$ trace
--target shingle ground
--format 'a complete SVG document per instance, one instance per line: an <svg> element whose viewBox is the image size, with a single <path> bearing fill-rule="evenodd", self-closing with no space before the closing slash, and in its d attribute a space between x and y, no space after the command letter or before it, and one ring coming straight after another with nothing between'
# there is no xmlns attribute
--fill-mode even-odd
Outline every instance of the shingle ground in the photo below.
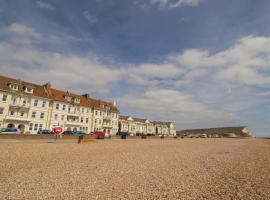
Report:
<svg viewBox="0 0 270 200"><path fill-rule="evenodd" d="M256 139L168 139L162 140L158 139L114 140L106 140L95 143L78 144L73 141L55 142L44 140L0 140L0 199L186 199L236 199L251 200L270 199L270 140Z"/></svg>

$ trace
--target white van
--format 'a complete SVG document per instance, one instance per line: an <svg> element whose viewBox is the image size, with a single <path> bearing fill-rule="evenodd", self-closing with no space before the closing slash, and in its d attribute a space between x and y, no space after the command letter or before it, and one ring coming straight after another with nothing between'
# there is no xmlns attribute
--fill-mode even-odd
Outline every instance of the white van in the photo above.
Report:
<svg viewBox="0 0 270 200"><path fill-rule="evenodd" d="M0 130L0 134L20 134L21 133L20 129L16 128L4 128Z"/></svg>

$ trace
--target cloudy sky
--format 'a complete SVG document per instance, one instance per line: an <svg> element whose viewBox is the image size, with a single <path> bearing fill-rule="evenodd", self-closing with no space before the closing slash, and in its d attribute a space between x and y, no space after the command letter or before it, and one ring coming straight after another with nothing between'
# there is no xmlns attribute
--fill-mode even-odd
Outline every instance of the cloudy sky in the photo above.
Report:
<svg viewBox="0 0 270 200"><path fill-rule="evenodd" d="M110 100L116 100L122 114L128 114L151 119L173 121L178 129L244 125L249 126L259 136L269 136L270 123L270 0L78 0L74 1L60 0L0 0L0 65L1 75L18 78L37 83L44 83L50 80L54 87L80 93L90 93L92 97Z"/></svg>

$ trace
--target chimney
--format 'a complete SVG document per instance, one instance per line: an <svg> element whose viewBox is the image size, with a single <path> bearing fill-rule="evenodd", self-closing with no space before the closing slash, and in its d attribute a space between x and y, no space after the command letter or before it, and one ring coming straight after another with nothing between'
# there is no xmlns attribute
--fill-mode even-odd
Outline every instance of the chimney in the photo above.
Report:
<svg viewBox="0 0 270 200"><path fill-rule="evenodd" d="M52 89L51 88L51 83L49 82L45 84L44 87L48 90Z"/></svg>
<svg viewBox="0 0 270 200"><path fill-rule="evenodd" d="M43 86L47 95L50 97L52 96L51 89L51 83L49 82L43 85Z"/></svg>
<svg viewBox="0 0 270 200"><path fill-rule="evenodd" d="M113 101L113 106L116 107L117 106L116 101Z"/></svg>
<svg viewBox="0 0 270 200"><path fill-rule="evenodd" d="M86 93L87 94L82 94L82 96L83 96L87 99L91 98L90 97L90 94Z"/></svg>

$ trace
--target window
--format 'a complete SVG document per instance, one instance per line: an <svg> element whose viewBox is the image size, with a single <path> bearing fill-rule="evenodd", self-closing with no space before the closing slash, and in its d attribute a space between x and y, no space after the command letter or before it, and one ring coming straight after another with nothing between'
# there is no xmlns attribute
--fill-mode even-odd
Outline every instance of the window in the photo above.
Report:
<svg viewBox="0 0 270 200"><path fill-rule="evenodd" d="M7 95L5 93L2 98L2 101L5 102L7 101Z"/></svg>
<svg viewBox="0 0 270 200"><path fill-rule="evenodd" d="M38 128L38 124L35 124L34 127L35 132Z"/></svg>
<svg viewBox="0 0 270 200"><path fill-rule="evenodd" d="M25 99L23 99L23 106L26 106L26 102L27 103Z"/></svg>
<svg viewBox="0 0 270 200"><path fill-rule="evenodd" d="M45 99L42 103L42 106L43 108L46 107L46 103Z"/></svg>
<svg viewBox="0 0 270 200"><path fill-rule="evenodd" d="M22 118L24 116L24 112L21 112L20 115Z"/></svg>
<svg viewBox="0 0 270 200"><path fill-rule="evenodd" d="M65 111L66 107L66 105L63 105L63 106L62 110Z"/></svg>
<svg viewBox="0 0 270 200"><path fill-rule="evenodd" d="M88 123L89 119L87 117L86 119L86 123Z"/></svg>
<svg viewBox="0 0 270 200"><path fill-rule="evenodd" d="M10 115L13 116L14 116L14 111L10 111Z"/></svg>
<svg viewBox="0 0 270 200"><path fill-rule="evenodd" d="M40 119L44 119L44 114L43 111L40 115Z"/></svg>
<svg viewBox="0 0 270 200"><path fill-rule="evenodd" d="M68 107L68 112L72 111L71 110L71 107L69 105Z"/></svg>
<svg viewBox="0 0 270 200"><path fill-rule="evenodd" d="M97 119L95 119L95 124L97 124Z"/></svg>
<svg viewBox="0 0 270 200"><path fill-rule="evenodd" d="M84 119L85 118L81 117L81 123L83 123Z"/></svg>
<svg viewBox="0 0 270 200"><path fill-rule="evenodd" d="M80 99L79 98L75 98L74 101L77 105L78 104L80 103Z"/></svg>
<svg viewBox="0 0 270 200"><path fill-rule="evenodd" d="M30 131L33 130L33 123L30 123L29 125L29 129Z"/></svg>
<svg viewBox="0 0 270 200"><path fill-rule="evenodd" d="M67 101L71 101L71 97L67 96L65 96L65 98Z"/></svg>
<svg viewBox="0 0 270 200"><path fill-rule="evenodd" d="M32 116L30 117L35 118L36 116L36 112L34 112L36 111L32 112Z"/></svg>
<svg viewBox="0 0 270 200"><path fill-rule="evenodd" d="M95 111L95 115L98 115L98 111Z"/></svg>
<svg viewBox="0 0 270 200"><path fill-rule="evenodd" d="M34 101L34 106L37 107L38 105L38 100L36 98Z"/></svg>
<svg viewBox="0 0 270 200"><path fill-rule="evenodd" d="M31 93L32 95L33 91L33 88L26 87L25 90L26 93Z"/></svg>
<svg viewBox="0 0 270 200"><path fill-rule="evenodd" d="M42 130L43 124L39 124L39 130Z"/></svg>
<svg viewBox="0 0 270 200"><path fill-rule="evenodd" d="M2 115L4 110L5 109L0 107L0 115Z"/></svg>
<svg viewBox="0 0 270 200"><path fill-rule="evenodd" d="M64 121L65 116L63 114L61 117L62 122L63 121Z"/></svg>
<svg viewBox="0 0 270 200"><path fill-rule="evenodd" d="M81 108L81 112L84 113L84 108Z"/></svg>
<svg viewBox="0 0 270 200"><path fill-rule="evenodd" d="M58 111L59 107L59 104L56 104L56 108Z"/></svg>
<svg viewBox="0 0 270 200"><path fill-rule="evenodd" d="M87 115L89 113L89 109L87 109Z"/></svg>
<svg viewBox="0 0 270 200"><path fill-rule="evenodd" d="M99 124L101 124L102 123L100 119L99 120Z"/></svg>
<svg viewBox="0 0 270 200"><path fill-rule="evenodd" d="M13 105L16 105L16 97L13 97L13 101L12 99Z"/></svg>
<svg viewBox="0 0 270 200"><path fill-rule="evenodd" d="M10 84L10 86L9 87L13 90L18 90L18 85L14 84Z"/></svg>
<svg viewBox="0 0 270 200"><path fill-rule="evenodd" d="M56 120L58 119L58 115L56 113L54 116L55 121Z"/></svg>

